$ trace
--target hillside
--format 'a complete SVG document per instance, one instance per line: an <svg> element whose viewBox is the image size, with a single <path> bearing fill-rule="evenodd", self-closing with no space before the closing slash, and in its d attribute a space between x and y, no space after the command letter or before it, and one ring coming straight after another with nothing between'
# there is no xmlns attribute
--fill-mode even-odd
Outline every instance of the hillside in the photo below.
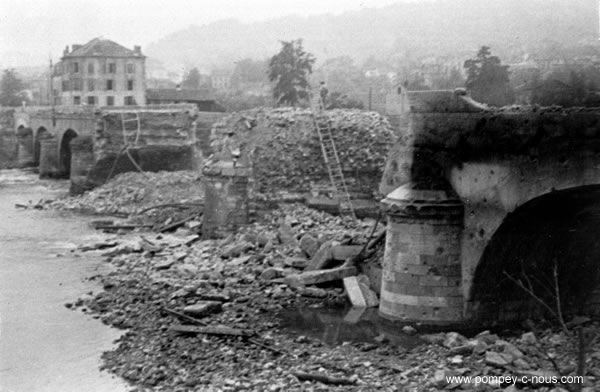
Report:
<svg viewBox="0 0 600 392"><path fill-rule="evenodd" d="M475 52L478 46L488 44L504 58L517 57L523 53L546 42L553 41L567 45L585 42L598 42L598 3L594 0L498 0L492 2L479 0L432 0L418 3L400 3L380 8L349 12L339 15L326 15L306 17L290 16L257 23L244 23L234 20L225 20L202 26L192 26L169 35L147 47L147 54L163 62L168 66L193 65L205 68L229 66L241 58L262 59L275 53L279 47L279 40L303 38L307 49L321 59L349 55L361 62L371 56L383 58L393 55L417 57L432 54Z"/></svg>

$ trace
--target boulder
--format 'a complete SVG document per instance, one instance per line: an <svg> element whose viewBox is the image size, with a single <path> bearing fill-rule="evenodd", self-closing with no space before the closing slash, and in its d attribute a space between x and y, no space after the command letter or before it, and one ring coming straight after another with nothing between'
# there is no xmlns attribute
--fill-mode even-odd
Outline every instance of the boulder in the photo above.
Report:
<svg viewBox="0 0 600 392"><path fill-rule="evenodd" d="M319 248L319 244L316 238L309 234L306 234L302 236L299 244L300 248L304 253L307 257L311 258L315 255Z"/></svg>

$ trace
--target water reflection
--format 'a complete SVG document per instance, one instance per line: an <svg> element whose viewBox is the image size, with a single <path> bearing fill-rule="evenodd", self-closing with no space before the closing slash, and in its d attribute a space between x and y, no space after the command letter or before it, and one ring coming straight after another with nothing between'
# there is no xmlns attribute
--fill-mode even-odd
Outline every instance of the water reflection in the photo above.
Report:
<svg viewBox="0 0 600 392"><path fill-rule="evenodd" d="M374 343L383 339L387 340L390 344L410 349L422 343L418 337L406 335L402 331L402 325L385 320L379 316L376 308L299 308L283 311L280 315L282 328L292 333L317 339L329 345L337 345L346 341Z"/></svg>

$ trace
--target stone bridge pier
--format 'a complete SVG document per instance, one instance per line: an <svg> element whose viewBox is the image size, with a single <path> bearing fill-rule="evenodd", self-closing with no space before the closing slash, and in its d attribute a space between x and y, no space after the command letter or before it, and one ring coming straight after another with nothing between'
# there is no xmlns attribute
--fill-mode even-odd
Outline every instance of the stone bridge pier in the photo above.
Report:
<svg viewBox="0 0 600 392"><path fill-rule="evenodd" d="M387 161L380 191L388 195L381 204L387 215L387 236L383 268L380 313L390 319L450 324L477 321L485 323L522 319L540 312L518 281L553 305L557 292L562 306L569 311L598 311L600 300L600 249L595 237L600 221L600 109L516 107L496 109L475 102L461 90L449 91L408 92L408 123Z"/></svg>

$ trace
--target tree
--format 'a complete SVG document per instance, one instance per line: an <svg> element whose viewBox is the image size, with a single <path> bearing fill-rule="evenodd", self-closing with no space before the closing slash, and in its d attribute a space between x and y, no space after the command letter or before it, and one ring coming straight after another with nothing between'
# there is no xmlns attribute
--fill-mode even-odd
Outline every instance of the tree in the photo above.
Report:
<svg viewBox="0 0 600 392"><path fill-rule="evenodd" d="M24 88L23 82L19 79L15 70L13 69L5 69L1 80L0 81L0 106L20 106L22 102L28 100L22 91Z"/></svg>
<svg viewBox="0 0 600 392"><path fill-rule="evenodd" d="M589 74L584 70L566 69L554 71L542 79L538 76L533 80L532 85L531 103L538 104L544 106L558 105L567 107L580 106L593 106L597 105L597 99L590 102L590 99L595 98L593 92L597 89L593 75Z"/></svg>
<svg viewBox="0 0 600 392"><path fill-rule="evenodd" d="M183 79L182 84L182 88L189 89L199 89L201 84L201 77L200 73L196 67L195 67L186 73Z"/></svg>
<svg viewBox="0 0 600 392"><path fill-rule="evenodd" d="M237 88L247 84L259 84L267 82L266 74L267 68L267 64L266 60L254 60L247 58L236 62L232 76L232 84Z"/></svg>
<svg viewBox="0 0 600 392"><path fill-rule="evenodd" d="M490 48L486 46L482 46L474 59L465 60L464 66L467 70L467 77L466 86L474 99L494 106L502 106L512 103L514 99L514 93L509 83L509 73L507 65L502 65L500 59L496 56L492 56Z"/></svg>
<svg viewBox="0 0 600 392"><path fill-rule="evenodd" d="M279 53L274 56L270 59L268 72L269 80L276 83L273 89L273 97L278 105L285 105L294 106L301 101L309 98L309 87L308 77L312 72L312 67L315 61L314 56L303 49L301 39L290 41L281 41L282 47Z"/></svg>

